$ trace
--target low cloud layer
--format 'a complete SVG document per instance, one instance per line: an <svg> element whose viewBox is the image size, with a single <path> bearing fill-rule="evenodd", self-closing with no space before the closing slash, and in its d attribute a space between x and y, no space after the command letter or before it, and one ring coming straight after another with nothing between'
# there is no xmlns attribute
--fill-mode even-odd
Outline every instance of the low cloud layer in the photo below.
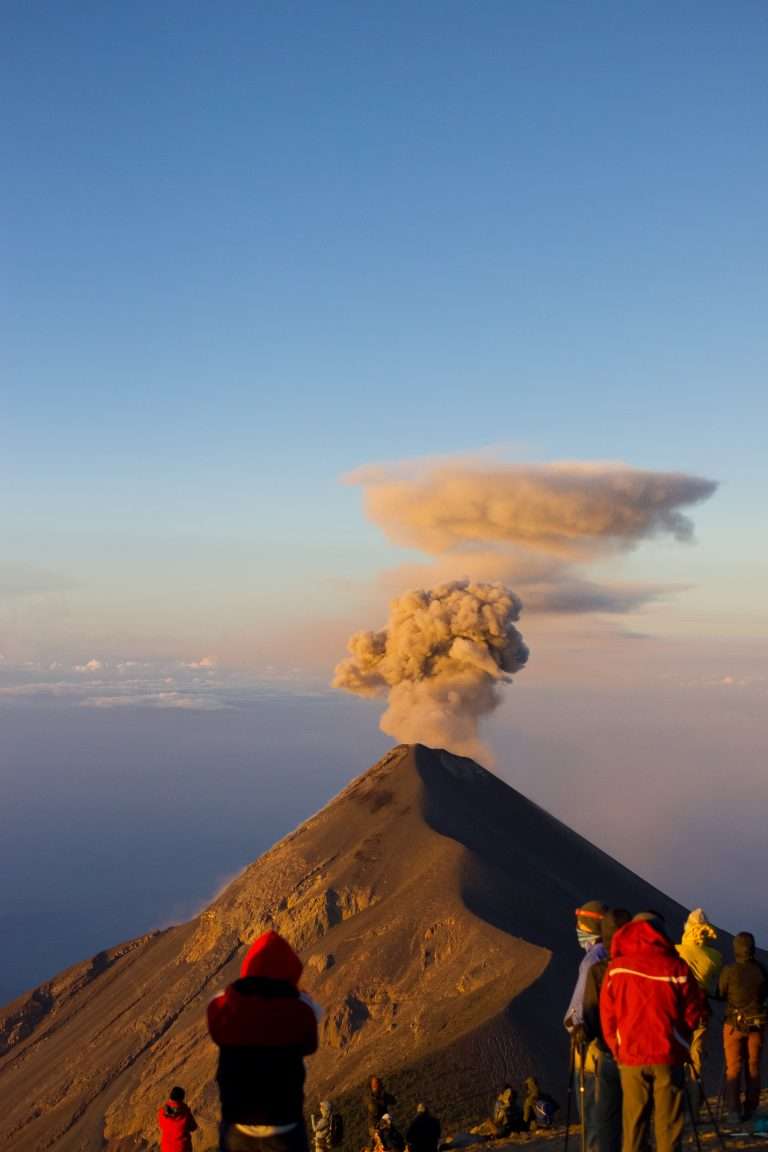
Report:
<svg viewBox="0 0 768 1152"><path fill-rule="evenodd" d="M473 584L467 581L457 581L434 588L409 592L392 602L386 628L355 633L348 642L349 657L336 666L333 686L366 697L387 696L387 708L379 722L382 730L402 742L420 742L488 760L488 752L478 737L478 721L497 707L501 698L499 690L528 660L528 650L515 624L522 608L518 597L499 584Z"/></svg>

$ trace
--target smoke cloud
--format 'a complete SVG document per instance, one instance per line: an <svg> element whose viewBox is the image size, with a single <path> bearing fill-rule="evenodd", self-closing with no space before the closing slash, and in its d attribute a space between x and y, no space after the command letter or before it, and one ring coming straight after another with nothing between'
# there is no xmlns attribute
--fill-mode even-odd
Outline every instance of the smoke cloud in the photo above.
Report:
<svg viewBox="0 0 768 1152"><path fill-rule="evenodd" d="M379 723L382 730L402 742L420 742L488 760L488 752L478 737L478 721L500 704L500 687L527 663L529 651L515 625L521 612L521 600L501 584L453 581L431 589L412 590L392 602L386 629L354 633L348 644L349 656L336 667L333 685L365 697L387 696L388 705Z"/></svg>

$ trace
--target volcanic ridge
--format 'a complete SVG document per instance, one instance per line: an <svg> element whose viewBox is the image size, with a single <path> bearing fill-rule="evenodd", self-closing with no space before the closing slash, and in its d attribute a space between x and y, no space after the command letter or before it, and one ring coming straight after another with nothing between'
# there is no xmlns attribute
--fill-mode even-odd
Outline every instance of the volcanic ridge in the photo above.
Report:
<svg viewBox="0 0 768 1152"><path fill-rule="evenodd" d="M686 911L473 761L417 745L396 747L316 814L243 871L207 909L188 923L143 936L69 969L0 1010L0 1145L8 1152L51 1149L61 1152L138 1152L156 1144L155 1113L171 1083L183 1083L200 1127L194 1146L202 1152L216 1147L217 1097L214 1081L216 1051L206 1032L206 1001L238 974L243 946L269 927L282 933L305 959L304 987L324 1008L319 1052L308 1061L308 1106L328 1095L347 1111L351 1148L363 1084L373 1072L383 1075L399 1097L398 1116L405 1117L420 1099L427 1099L449 1128L483 1116L498 1084L536 1073L552 1089L562 1088L567 1051L561 1022L578 961L573 932L573 910L584 899L597 898L636 909L651 906L664 914L671 932L680 928Z"/></svg>

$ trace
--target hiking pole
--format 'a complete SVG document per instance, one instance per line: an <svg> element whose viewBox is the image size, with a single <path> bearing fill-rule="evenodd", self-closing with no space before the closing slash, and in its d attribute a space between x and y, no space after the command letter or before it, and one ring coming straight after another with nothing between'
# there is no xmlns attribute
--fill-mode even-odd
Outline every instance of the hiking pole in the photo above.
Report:
<svg viewBox="0 0 768 1152"><path fill-rule="evenodd" d="M575 1061L575 1043L572 1035L570 1039L569 1062L568 1081L566 1103L566 1113L563 1152L568 1152L569 1135L570 1127L573 1095L574 1083Z"/></svg>
<svg viewBox="0 0 768 1152"><path fill-rule="evenodd" d="M579 1044L579 1096L581 1127L581 1152L587 1152L587 1133L585 1109L585 1060L586 1048L582 1038Z"/></svg>
<svg viewBox="0 0 768 1152"><path fill-rule="evenodd" d="M687 1074L687 1069L684 1069L684 1096L691 1122L697 1149L697 1152L702 1152L702 1147L698 1123L697 1119L691 1098L691 1091L690 1080Z"/></svg>
<svg viewBox="0 0 768 1152"><path fill-rule="evenodd" d="M691 1063L691 1067L694 1076L699 1086L700 1091L719 1145L722 1152L726 1152L726 1147L721 1129L716 1119L703 1085L701 1077L695 1067Z"/></svg>

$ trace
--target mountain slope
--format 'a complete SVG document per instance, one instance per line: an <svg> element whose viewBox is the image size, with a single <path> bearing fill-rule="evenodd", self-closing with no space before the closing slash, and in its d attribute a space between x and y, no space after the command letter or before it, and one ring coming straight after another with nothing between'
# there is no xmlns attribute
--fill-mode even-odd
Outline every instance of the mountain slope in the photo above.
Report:
<svg viewBox="0 0 768 1152"><path fill-rule="evenodd" d="M661 910L676 931L685 911L472 761L417 746L399 747L341 792L329 805L247 868L195 921L144 937L74 968L0 1011L0 1135L3 1148L131 1152L153 1142L156 1109L171 1083L184 1083L202 1129L197 1148L215 1146L215 1051L205 1031L204 1004L238 972L243 945L270 926L285 934L306 959L305 986L325 1008L320 1052L309 1061L308 1095L351 1099L372 1070L394 1080L402 1114L425 1093L450 1121L480 1114L495 1083L536 1071L555 1088L562 1084L565 1053L561 1020L579 959L573 936L573 909L586 898Z"/></svg>

